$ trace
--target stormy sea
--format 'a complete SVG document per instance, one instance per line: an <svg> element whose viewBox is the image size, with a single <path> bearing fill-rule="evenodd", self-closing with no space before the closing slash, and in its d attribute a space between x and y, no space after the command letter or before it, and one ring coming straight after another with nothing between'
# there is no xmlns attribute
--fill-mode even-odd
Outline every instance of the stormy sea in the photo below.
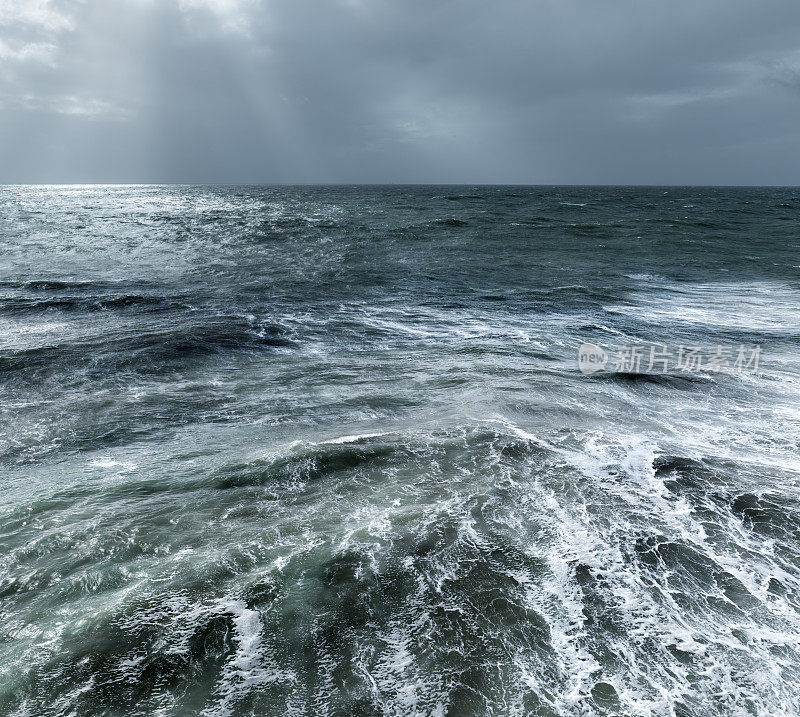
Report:
<svg viewBox="0 0 800 717"><path fill-rule="evenodd" d="M800 189L408 186L250 187L172 186L0 186L0 715L341 715L609 715L694 717L800 715ZM594 364L579 364L579 348L588 345Z"/></svg>

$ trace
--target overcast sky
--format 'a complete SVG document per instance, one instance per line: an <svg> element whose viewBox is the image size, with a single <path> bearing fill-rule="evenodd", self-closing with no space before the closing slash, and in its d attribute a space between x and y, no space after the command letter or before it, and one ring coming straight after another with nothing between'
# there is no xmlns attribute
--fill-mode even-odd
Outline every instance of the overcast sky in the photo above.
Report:
<svg viewBox="0 0 800 717"><path fill-rule="evenodd" d="M800 0L0 0L0 182L374 182L800 184Z"/></svg>

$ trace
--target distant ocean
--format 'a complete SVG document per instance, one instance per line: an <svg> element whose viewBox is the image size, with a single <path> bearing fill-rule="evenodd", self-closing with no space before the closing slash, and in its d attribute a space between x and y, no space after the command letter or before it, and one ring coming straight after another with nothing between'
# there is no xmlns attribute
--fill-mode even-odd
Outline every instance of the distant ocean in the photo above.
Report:
<svg viewBox="0 0 800 717"><path fill-rule="evenodd" d="M0 715L28 715L630 715L635 716L800 715L800 189L467 187L0 186ZM577 361L581 345L595 346L608 360L584 372Z"/></svg>

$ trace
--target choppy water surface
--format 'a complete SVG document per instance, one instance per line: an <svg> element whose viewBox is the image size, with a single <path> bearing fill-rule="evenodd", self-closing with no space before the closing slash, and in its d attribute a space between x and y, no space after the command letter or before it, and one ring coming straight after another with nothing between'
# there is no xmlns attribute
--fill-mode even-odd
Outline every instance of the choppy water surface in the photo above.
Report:
<svg viewBox="0 0 800 717"><path fill-rule="evenodd" d="M190 187L0 187L0 466L0 713L11 715L692 715L797 715L800 702L800 191L787 189L423 187L258 188ZM577 370L576 348L584 342L763 346L758 374L584 375Z"/></svg>

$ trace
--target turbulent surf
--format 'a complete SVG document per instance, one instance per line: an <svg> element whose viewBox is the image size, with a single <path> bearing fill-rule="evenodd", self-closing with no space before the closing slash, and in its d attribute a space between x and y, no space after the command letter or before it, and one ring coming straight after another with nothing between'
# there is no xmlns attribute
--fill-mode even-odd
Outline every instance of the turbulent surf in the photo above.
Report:
<svg viewBox="0 0 800 717"><path fill-rule="evenodd" d="M3 499L0 510L0 713L10 715L677 715L792 715L800 713L800 255L797 189L460 187L113 187L0 187L0 455ZM657 347L664 351L696 346L731 350L723 370L647 365L613 365L625 347ZM603 346L611 361L598 372L579 371L578 347ZM760 349L760 364L734 371L739 348Z"/></svg>

